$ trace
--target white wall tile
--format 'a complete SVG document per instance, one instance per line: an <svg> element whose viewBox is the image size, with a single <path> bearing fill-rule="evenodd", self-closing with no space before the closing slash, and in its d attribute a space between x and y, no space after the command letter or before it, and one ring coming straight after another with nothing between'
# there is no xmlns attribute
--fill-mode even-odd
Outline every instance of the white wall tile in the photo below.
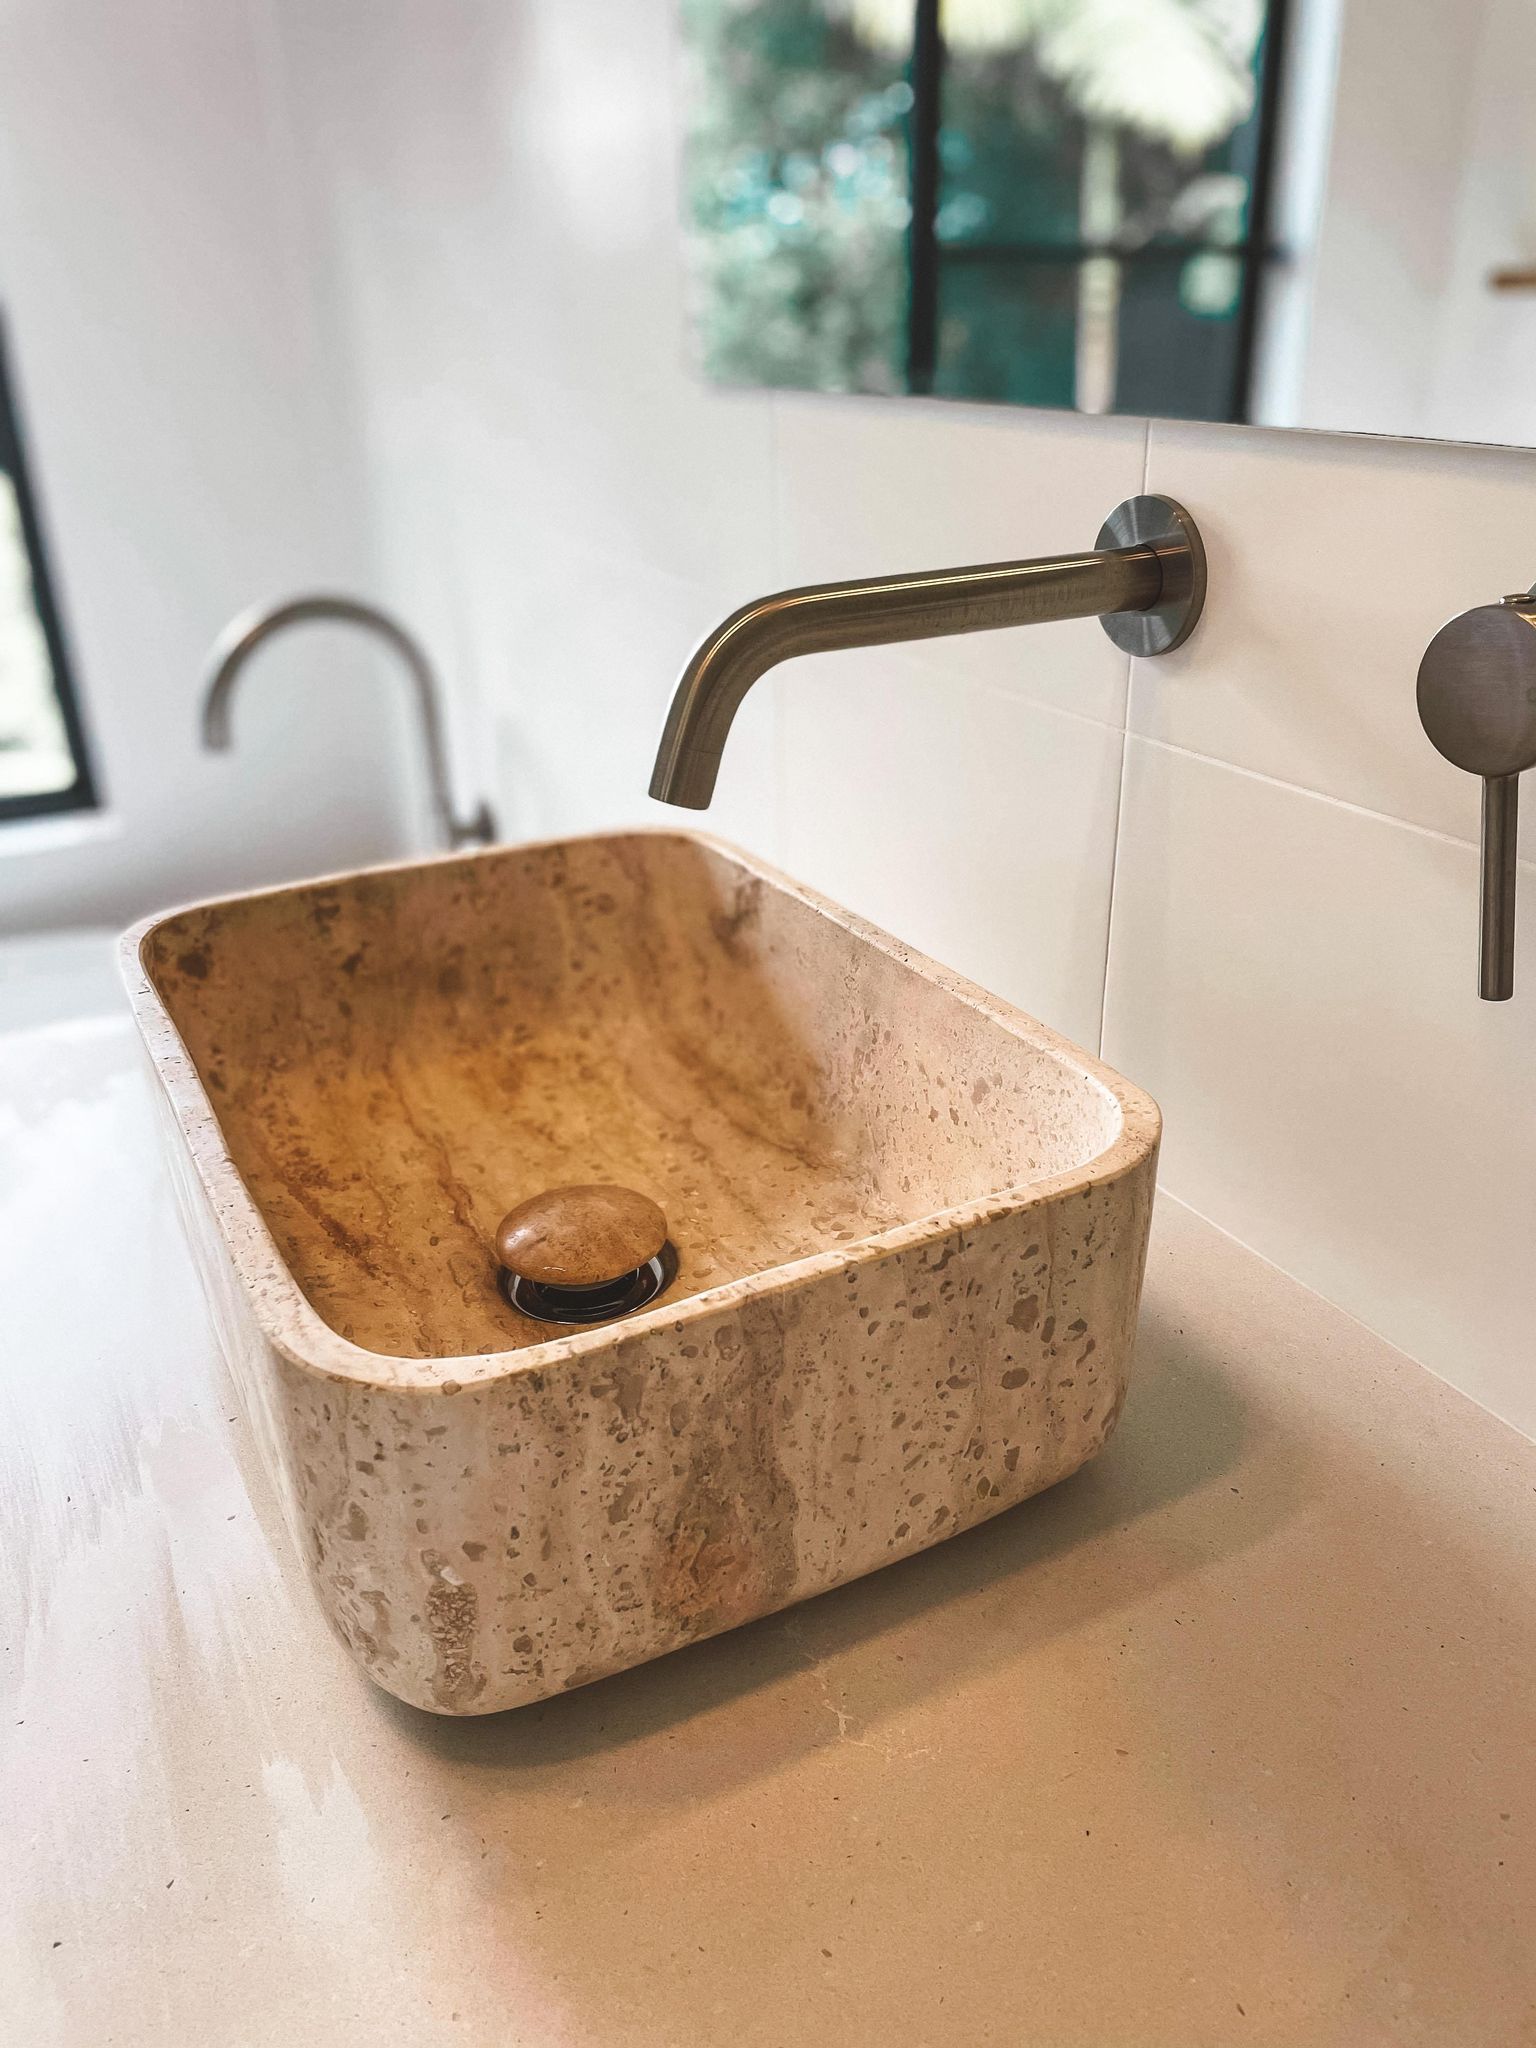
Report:
<svg viewBox="0 0 1536 2048"><path fill-rule="evenodd" d="M1166 1116L1163 1182L1176 1194L1525 1431L1536 1432L1536 869L1521 869L1522 969L1516 1001L1492 1006L1476 999L1477 863L1471 848L1136 739L1129 740L1105 1020L1105 1057L1156 1095Z"/></svg>
<svg viewBox="0 0 1536 2048"><path fill-rule="evenodd" d="M783 738L781 816L785 863L817 885L1087 1045L1097 1044L1128 662L1091 620L793 662L774 678ZM1112 505L1140 490L1145 435L1140 423L1099 423L937 403L782 396L776 401L777 580L784 585L1088 548Z"/></svg>
<svg viewBox="0 0 1536 2048"><path fill-rule="evenodd" d="M876 650L815 658L798 664L780 692L784 769L784 862L794 872L1088 1047L1097 1045L1122 742L1117 729L1058 713L966 676L898 667Z"/></svg>
<svg viewBox="0 0 1536 2048"><path fill-rule="evenodd" d="M1140 491L1145 458L1145 424L921 401L785 395L776 399L777 573L785 585L1065 553L1092 548L1102 522L1120 501ZM1129 664L1094 621L1075 622L908 645L889 659L968 678L1071 712L1118 724L1123 717Z"/></svg>
<svg viewBox="0 0 1536 2048"><path fill-rule="evenodd" d="M1536 577L1536 453L1156 423L1151 432L1148 487L1184 500L1201 523L1211 563L1207 614L1187 647L1170 656L1134 665L1129 723L1133 731L1463 838L1477 837L1478 784L1443 761L1422 734L1414 705L1417 665L1430 638L1451 614L1529 586Z"/></svg>

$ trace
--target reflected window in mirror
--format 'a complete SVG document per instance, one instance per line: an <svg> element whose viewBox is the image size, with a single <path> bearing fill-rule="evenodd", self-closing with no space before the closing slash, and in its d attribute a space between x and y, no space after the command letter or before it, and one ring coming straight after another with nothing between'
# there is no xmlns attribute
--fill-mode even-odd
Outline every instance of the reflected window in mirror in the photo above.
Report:
<svg viewBox="0 0 1536 2048"><path fill-rule="evenodd" d="M92 807L97 801L57 606L50 581L35 501L31 491L4 343L0 333L0 821Z"/></svg>
<svg viewBox="0 0 1536 2048"><path fill-rule="evenodd" d="M1523 0L808 0L680 0L688 75L685 215L697 351L707 375L731 383L857 392L921 393L1108 412L1536 446L1536 43Z"/></svg>
<svg viewBox="0 0 1536 2048"><path fill-rule="evenodd" d="M1045 406L1233 420L1247 417L1278 88L1279 0L684 0L685 39L691 69L687 204L698 338L706 372L722 381L828 389L926 393Z"/></svg>

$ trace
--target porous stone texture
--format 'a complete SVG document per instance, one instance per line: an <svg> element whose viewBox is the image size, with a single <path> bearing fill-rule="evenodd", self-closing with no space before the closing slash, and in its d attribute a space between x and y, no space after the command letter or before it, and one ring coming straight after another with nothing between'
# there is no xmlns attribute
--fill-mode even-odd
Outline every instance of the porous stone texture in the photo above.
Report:
<svg viewBox="0 0 1536 2048"><path fill-rule="evenodd" d="M750 858L700 836L667 832L497 850L228 899L147 922L125 940L125 975L171 1119L178 1186L223 1345L326 1615L372 1678L404 1701L445 1714L491 1713L576 1686L807 1597L958 1532L1068 1475L1103 1446L1123 1401L1150 1218L1159 1118L1148 1098L1031 1020ZM614 1181L649 1193L666 1210L681 1265L667 1296L629 1321L564 1334L516 1316L496 1287L495 1225L511 1204L571 1181Z"/></svg>

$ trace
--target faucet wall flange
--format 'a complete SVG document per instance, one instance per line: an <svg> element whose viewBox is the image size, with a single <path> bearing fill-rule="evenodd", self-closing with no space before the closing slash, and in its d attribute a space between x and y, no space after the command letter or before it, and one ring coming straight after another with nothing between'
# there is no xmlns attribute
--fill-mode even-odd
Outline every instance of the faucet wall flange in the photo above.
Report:
<svg viewBox="0 0 1536 2048"><path fill-rule="evenodd" d="M1162 592L1156 604L1147 610L1110 612L1101 616L1102 627L1116 646L1133 655L1153 658L1178 648L1190 637L1203 611L1208 584L1205 549L1197 525L1182 505L1166 496L1154 494L1137 496L1120 503L1101 527L1096 544L1098 551L1149 545L1156 551L1163 573Z"/></svg>

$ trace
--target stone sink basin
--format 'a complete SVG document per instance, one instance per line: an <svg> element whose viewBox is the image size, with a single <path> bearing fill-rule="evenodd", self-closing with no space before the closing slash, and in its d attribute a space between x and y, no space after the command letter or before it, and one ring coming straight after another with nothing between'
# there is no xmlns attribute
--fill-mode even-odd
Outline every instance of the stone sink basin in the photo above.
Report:
<svg viewBox="0 0 1536 2048"><path fill-rule="evenodd" d="M235 1381L325 1614L370 1678L413 1706L456 1716L506 1709L580 1685L814 1595L946 1538L1057 1482L1101 1449L1122 1407L1144 1262L1160 1120L1149 1098L1032 1020L756 861L706 837L667 831L507 848L233 897L149 920L124 940L130 994L161 1085L192 1239ZM614 1180L654 1198L667 1213L679 1271L662 1297L627 1320L577 1329L523 1319L502 1295L494 1237L502 1212L553 1185Z"/></svg>

